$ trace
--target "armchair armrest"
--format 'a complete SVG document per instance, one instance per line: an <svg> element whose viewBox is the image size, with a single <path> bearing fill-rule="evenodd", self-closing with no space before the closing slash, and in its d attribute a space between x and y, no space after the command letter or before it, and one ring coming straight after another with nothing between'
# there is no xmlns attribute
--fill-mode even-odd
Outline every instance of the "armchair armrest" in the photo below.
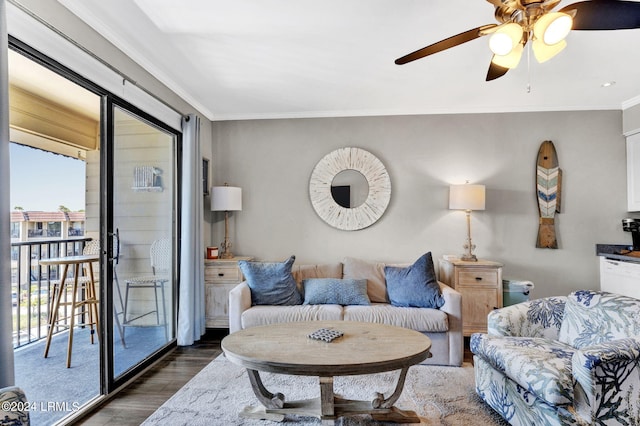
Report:
<svg viewBox="0 0 640 426"><path fill-rule="evenodd" d="M2 388L0 388L0 403L2 403L0 409L0 423L8 425L26 425L30 424L29 405L27 398L23 390L19 387L13 386Z"/></svg>
<svg viewBox="0 0 640 426"><path fill-rule="evenodd" d="M233 288L229 293L229 332L232 333L242 329L242 313L251 307L251 291L245 280Z"/></svg>
<svg viewBox="0 0 640 426"><path fill-rule="evenodd" d="M598 418L610 418L631 420L640 418L640 408L637 403L640 398L640 338L630 337L606 342L576 350L572 358L572 373L576 382L574 388L574 407L576 414L590 424L594 424Z"/></svg>
<svg viewBox="0 0 640 426"><path fill-rule="evenodd" d="M455 319L459 320L460 330L462 326L461 315L462 317L462 295L457 291L448 285L438 281L440 288L444 301L444 305L439 308L439 309ZM450 318L449 327L452 328L451 319Z"/></svg>
<svg viewBox="0 0 640 426"><path fill-rule="evenodd" d="M491 311L488 315L488 334L498 336L523 337L542 337L554 340L558 339L559 332L564 314L564 309L567 297L563 296L556 297L548 297L525 302Z"/></svg>
<svg viewBox="0 0 640 426"><path fill-rule="evenodd" d="M439 309L448 315L449 355L449 365L456 366L462 365L464 354L464 343L462 329L462 294L449 286L439 281L438 282L445 304Z"/></svg>

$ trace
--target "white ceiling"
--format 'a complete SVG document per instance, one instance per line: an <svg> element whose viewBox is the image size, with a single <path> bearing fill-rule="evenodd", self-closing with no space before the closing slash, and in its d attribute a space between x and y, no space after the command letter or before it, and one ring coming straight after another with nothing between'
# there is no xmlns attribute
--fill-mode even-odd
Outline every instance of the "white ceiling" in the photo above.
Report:
<svg viewBox="0 0 640 426"><path fill-rule="evenodd" d="M564 110L623 109L640 101L640 30L572 32L567 39L568 47L558 56L541 65L532 58L529 66L526 53L519 67L498 80L484 82L491 55L485 37L403 66L393 64L396 58L439 40L484 24L494 23L493 6L485 0L185 0L58 0L160 80L212 120L263 118ZM604 88L600 85L615 80L614 86ZM564 0L559 8L575 1Z"/></svg>

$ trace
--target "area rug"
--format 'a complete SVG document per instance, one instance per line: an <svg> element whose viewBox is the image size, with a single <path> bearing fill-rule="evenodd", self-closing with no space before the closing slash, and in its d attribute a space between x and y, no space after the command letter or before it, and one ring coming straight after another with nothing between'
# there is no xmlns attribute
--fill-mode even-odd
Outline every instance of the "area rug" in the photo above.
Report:
<svg viewBox="0 0 640 426"><path fill-rule="evenodd" d="M245 369L232 363L221 355L209 364L144 422L143 426L178 425L276 425L280 423L267 420L244 419L238 415L246 406L260 406L253 392ZM462 368L418 365L410 368L402 395L395 405L400 409L416 411L423 425L494 425L503 426L507 424L475 395L473 367L465 362ZM375 392L382 392L387 396L393 392L399 372L390 372L370 375L334 377L334 392L344 397L353 399L372 400ZM260 373L266 388L272 392L282 392L288 400L312 398L319 395L318 377L294 376ZM335 424L343 426L360 425L377 425L386 424L373 421L370 416L365 415L338 419ZM317 425L321 423L319 419L310 417L287 416L282 424Z"/></svg>

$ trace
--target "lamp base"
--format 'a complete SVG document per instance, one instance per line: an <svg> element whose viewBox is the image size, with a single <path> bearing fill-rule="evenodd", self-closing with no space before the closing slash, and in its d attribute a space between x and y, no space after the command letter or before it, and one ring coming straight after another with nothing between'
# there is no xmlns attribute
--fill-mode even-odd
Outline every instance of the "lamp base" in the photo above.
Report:
<svg viewBox="0 0 640 426"><path fill-rule="evenodd" d="M221 259L231 259L235 257L235 255L229 251L230 252L224 252L218 257Z"/></svg>
<svg viewBox="0 0 640 426"><path fill-rule="evenodd" d="M472 243L471 234L471 227L470 216L471 210L466 210L467 232L467 240L463 246L466 251L461 257L461 260L465 261L474 262L479 261L474 253L473 255L473 250L477 247Z"/></svg>

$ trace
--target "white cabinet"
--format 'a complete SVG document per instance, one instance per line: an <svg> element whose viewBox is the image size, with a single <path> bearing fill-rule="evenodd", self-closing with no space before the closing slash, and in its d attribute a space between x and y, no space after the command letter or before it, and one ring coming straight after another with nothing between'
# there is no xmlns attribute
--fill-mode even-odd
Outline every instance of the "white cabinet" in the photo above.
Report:
<svg viewBox="0 0 640 426"><path fill-rule="evenodd" d="M640 211L640 133L635 134L627 137L626 141L627 163L627 187L628 211L633 212Z"/></svg>
<svg viewBox="0 0 640 426"><path fill-rule="evenodd" d="M600 286L602 291L606 291L631 297L640 299L640 265L639 263L610 259L600 256Z"/></svg>

